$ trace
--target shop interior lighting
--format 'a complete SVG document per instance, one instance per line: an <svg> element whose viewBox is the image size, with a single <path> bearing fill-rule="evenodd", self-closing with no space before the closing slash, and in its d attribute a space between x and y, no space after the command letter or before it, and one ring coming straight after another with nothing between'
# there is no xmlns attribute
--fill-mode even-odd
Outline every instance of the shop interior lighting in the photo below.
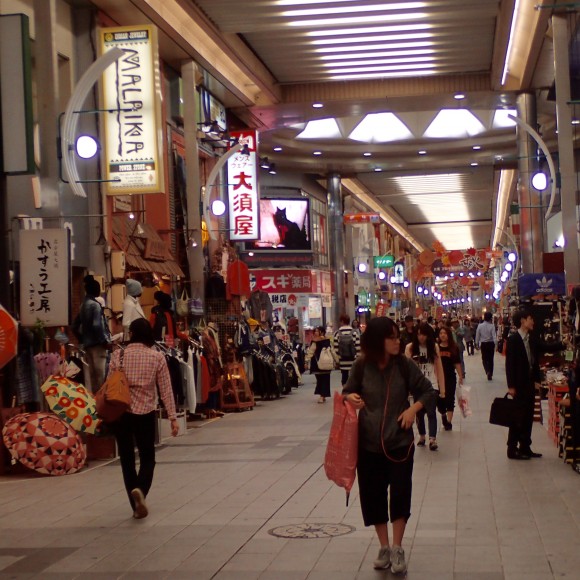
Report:
<svg viewBox="0 0 580 580"><path fill-rule="evenodd" d="M322 54L335 54L337 58L341 58L338 53L348 53L363 52L367 55L376 51L397 51L413 49L430 49L433 45L432 41L427 40L423 41L388 43L368 44L374 38L378 40L396 40L396 37L366 37L351 39L353 38L340 39L343 44L349 43L349 46L327 46L323 48L318 48L313 51ZM332 42L336 43L339 41L333 38ZM322 41L329 44L332 41ZM426 37L432 35L424 35Z"/></svg>
<svg viewBox="0 0 580 580"><path fill-rule="evenodd" d="M379 279L381 280L385 280L386 278L386 273L383 271L379 271L378 276Z"/></svg>
<svg viewBox="0 0 580 580"><path fill-rule="evenodd" d="M515 252L510 252L507 257L509 261L509 262L513 263L516 261L517 257ZM480 275L480 273L477 274Z"/></svg>
<svg viewBox="0 0 580 580"><path fill-rule="evenodd" d="M217 217L223 216L226 210L226 204L221 200L217 199L212 202L211 206L211 210L213 214Z"/></svg>
<svg viewBox="0 0 580 580"><path fill-rule="evenodd" d="M404 280L403 285L404 288L408 288L410 284L408 280Z"/></svg>
<svg viewBox="0 0 580 580"><path fill-rule="evenodd" d="M306 126L302 132L296 136L296 139L335 139L342 138L342 134L335 118L328 118L324 119L309 121Z"/></svg>
<svg viewBox="0 0 580 580"><path fill-rule="evenodd" d="M506 271L511 272L513 268L513 265L509 262L505 264L504 268Z"/></svg>
<svg viewBox="0 0 580 580"><path fill-rule="evenodd" d="M364 35L363 38L369 38L367 35L386 33L389 34L388 38L392 40L401 39L401 35L394 37L389 33L403 32L407 33L404 38L418 38L422 37L417 31L424 31L432 29L432 25L428 23L416 23L414 24L404 24L364 27L331 29L318 29L307 32L305 36L314 37L334 37L330 40L313 41L313 44L319 44L331 42L340 42L341 37L352 35ZM345 39L344 42L353 42L349 39Z"/></svg>
<svg viewBox="0 0 580 580"><path fill-rule="evenodd" d="M321 57L324 62L324 67L343 67L383 65L425 62L435 60L431 55L435 52L431 49L419 49L413 50L386 52L376 52L360 54L348 54L330 55Z"/></svg>
<svg viewBox="0 0 580 580"><path fill-rule="evenodd" d="M276 164L274 163L269 164L268 173L272 175L276 175Z"/></svg>
<svg viewBox="0 0 580 580"><path fill-rule="evenodd" d="M381 172L383 171L382 168L378 167L373 170L376 172Z"/></svg>
<svg viewBox="0 0 580 580"><path fill-rule="evenodd" d="M420 155L426 155L427 153L427 151L425 150L419 150L418 153Z"/></svg>
<svg viewBox="0 0 580 580"><path fill-rule="evenodd" d="M131 211L128 215L128 218L132 220L135 219L135 214L132 212Z"/></svg>
<svg viewBox="0 0 580 580"><path fill-rule="evenodd" d="M372 153L370 152L366 152L362 154L364 155L362 156L368 157L372 156Z"/></svg>
<svg viewBox="0 0 580 580"><path fill-rule="evenodd" d="M423 291L423 293L426 297L427 296L429 295L429 291L426 287Z"/></svg>
<svg viewBox="0 0 580 580"><path fill-rule="evenodd" d="M405 64L404 63L388 65L388 64L377 66L350 66L334 69L329 69L328 72L337 76L344 76L355 73L372 73L376 76L388 76L389 74L401 76L404 74L410 75L414 75L416 70L418 72L424 69L431 69L435 68L435 64L427 62L428 63L416 62L415 63Z"/></svg>
<svg viewBox="0 0 580 580"><path fill-rule="evenodd" d="M554 246L559 248L563 248L565 244L565 240L563 234L554 242Z"/></svg>
<svg viewBox="0 0 580 580"><path fill-rule="evenodd" d="M373 79L378 77L383 78L392 78L415 77L432 75L436 74L436 70L420 70L401 72L381 72L369 73L343 74L333 75L329 77L329 80L346 80L369 79Z"/></svg>
<svg viewBox="0 0 580 580"><path fill-rule="evenodd" d="M368 114L355 128L349 136L349 139L362 142L373 143L382 143L413 138L413 135L409 129L397 116L390 112Z"/></svg>
<svg viewBox="0 0 580 580"><path fill-rule="evenodd" d="M471 162L470 166L471 165L473 167L475 167L479 165L478 162Z"/></svg>
<svg viewBox="0 0 580 580"><path fill-rule="evenodd" d="M358 264L358 271L361 273L365 273L367 270L367 264L363 262L362 262Z"/></svg>
<svg viewBox="0 0 580 580"><path fill-rule="evenodd" d="M317 109L325 107L324 106L324 104L319 102L317 102L312 104L312 107Z"/></svg>
<svg viewBox="0 0 580 580"><path fill-rule="evenodd" d="M273 151L278 152L280 152L284 149L280 146L277 146L273 148Z"/></svg>
<svg viewBox="0 0 580 580"><path fill-rule="evenodd" d="M76 152L79 157L83 159L90 159L94 157L99 150L99 146L97 140L93 137L89 135L82 135L77 138L75 145Z"/></svg>
<svg viewBox="0 0 580 580"><path fill-rule="evenodd" d="M270 168L270 164L267 156L262 158L260 158L260 168L268 170Z"/></svg>
<svg viewBox="0 0 580 580"><path fill-rule="evenodd" d="M255 256L254 255L254 252L250 251L249 253L248 251L248 256L251 257Z"/></svg>
<svg viewBox="0 0 580 580"><path fill-rule="evenodd" d="M394 275L390 277L390 280L391 284L395 284L397 279L396 278Z"/></svg>
<svg viewBox="0 0 580 580"><path fill-rule="evenodd" d="M315 151L314 150L313 155L318 156L322 155L322 151L317 151L319 150Z"/></svg>
<svg viewBox="0 0 580 580"><path fill-rule="evenodd" d="M481 150L481 146L479 145L475 145L471 148L476 151Z"/></svg>
<svg viewBox="0 0 580 580"><path fill-rule="evenodd" d="M454 95L454 99L459 100L461 100L465 98L465 94L461 93L457 93Z"/></svg>
<svg viewBox="0 0 580 580"><path fill-rule="evenodd" d="M417 289L417 293L419 294L423 293L423 288L422 286L418 286Z"/></svg>

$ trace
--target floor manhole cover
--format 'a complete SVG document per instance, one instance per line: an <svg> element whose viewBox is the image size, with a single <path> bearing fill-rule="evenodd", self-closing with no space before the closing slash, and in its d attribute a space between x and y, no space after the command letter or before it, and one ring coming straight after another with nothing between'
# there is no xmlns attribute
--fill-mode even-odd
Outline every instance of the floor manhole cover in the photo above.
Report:
<svg viewBox="0 0 580 580"><path fill-rule="evenodd" d="M355 531L355 527L349 525L328 523L323 524L315 523L304 523L300 524L282 526L271 529L268 533L276 537L298 539L309 539L335 537L345 535Z"/></svg>

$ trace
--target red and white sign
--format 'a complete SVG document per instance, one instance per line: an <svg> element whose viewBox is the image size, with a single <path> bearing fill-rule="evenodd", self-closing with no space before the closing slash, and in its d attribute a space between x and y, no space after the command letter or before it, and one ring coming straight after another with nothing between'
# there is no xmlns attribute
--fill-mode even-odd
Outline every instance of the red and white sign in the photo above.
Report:
<svg viewBox="0 0 580 580"><path fill-rule="evenodd" d="M247 145L248 155L239 151L228 159L228 194L230 241L250 241L259 239L259 202L257 154L257 135L256 131L249 130L230 133L233 138L237 138L242 145Z"/></svg>
<svg viewBox="0 0 580 580"><path fill-rule="evenodd" d="M389 305L381 302L376 305L376 317L383 317L387 316L387 311L389 307Z"/></svg>
<svg viewBox="0 0 580 580"><path fill-rule="evenodd" d="M376 213L356 213L354 214L347 214L343 216L343 220L344 224L359 224L363 223L380 224L381 219L380 214Z"/></svg>
<svg viewBox="0 0 580 580"><path fill-rule="evenodd" d="M255 287L271 294L276 294L292 292L293 293L311 293L316 291L313 288L313 279L312 272L308 270L265 270L253 270L251 273L251 278L255 279Z"/></svg>

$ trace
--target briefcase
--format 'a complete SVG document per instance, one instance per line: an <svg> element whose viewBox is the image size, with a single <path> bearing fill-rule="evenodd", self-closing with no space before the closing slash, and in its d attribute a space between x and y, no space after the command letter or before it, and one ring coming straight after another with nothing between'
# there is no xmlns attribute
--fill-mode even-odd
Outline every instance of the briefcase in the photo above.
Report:
<svg viewBox="0 0 580 580"><path fill-rule="evenodd" d="M495 398L491 406L489 422L492 424L507 427L515 426L521 423L523 418L524 410L520 402L508 397L510 397L509 392L503 397L499 397Z"/></svg>

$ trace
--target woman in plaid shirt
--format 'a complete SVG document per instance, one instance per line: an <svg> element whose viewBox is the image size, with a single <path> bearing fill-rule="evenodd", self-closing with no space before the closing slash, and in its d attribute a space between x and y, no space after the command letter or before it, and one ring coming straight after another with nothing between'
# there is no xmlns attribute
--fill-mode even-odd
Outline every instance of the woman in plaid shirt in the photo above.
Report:
<svg viewBox="0 0 580 580"><path fill-rule="evenodd" d="M113 426L119 451L125 487L136 519L140 519L149 515L145 500L152 483L155 464L155 413L157 406L157 392L156 385L170 420L172 436L176 436L179 430L168 368L163 354L150 348L154 345L153 331L147 320L143 318L132 321L129 329L130 342L124 353L122 366L130 386L131 403L130 408ZM109 372L119 369L120 350L113 352ZM136 444L139 453L140 467L137 473L134 450Z"/></svg>

